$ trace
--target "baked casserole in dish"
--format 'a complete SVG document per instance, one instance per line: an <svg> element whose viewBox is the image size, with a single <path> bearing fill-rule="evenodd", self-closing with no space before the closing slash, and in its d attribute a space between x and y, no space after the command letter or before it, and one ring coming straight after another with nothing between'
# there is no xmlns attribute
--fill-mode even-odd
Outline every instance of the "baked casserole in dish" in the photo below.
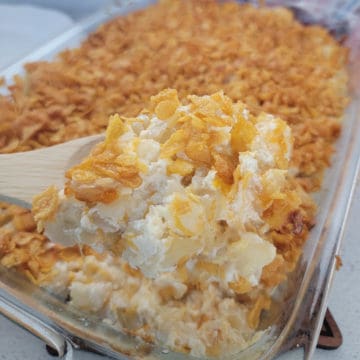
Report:
<svg viewBox="0 0 360 360"><path fill-rule="evenodd" d="M321 189L325 171L330 165L336 142L343 130L342 141L351 146L351 133L356 134L356 120L347 121L348 130L341 129L351 95L348 86L348 51L321 26L300 24L289 9L216 1L169 0L156 3L104 23L75 48L64 50L53 60L26 63L24 75L15 75L6 95L0 96L0 153L27 151L106 131L105 139L82 162L68 170L63 190L50 187L34 198L32 211L8 202L0 202L0 261L3 267L14 270L55 296L54 301L88 319L102 319L103 325L137 339L143 344L152 344L176 352L178 356L236 358L241 354L250 359L276 355L282 345L257 347L266 336L284 341L283 329L295 328L294 311L304 297L320 260L329 218L335 209L330 197L337 198L336 187L314 200L313 193ZM339 185L344 183L341 167L346 157L345 152L335 161L333 181ZM46 313L62 328L76 336L80 328L59 323L58 315ZM339 210L344 211L347 199L345 192ZM91 341L102 343L104 339L98 333ZM136 348L122 352L136 356ZM326 270L333 261L327 257Z"/></svg>

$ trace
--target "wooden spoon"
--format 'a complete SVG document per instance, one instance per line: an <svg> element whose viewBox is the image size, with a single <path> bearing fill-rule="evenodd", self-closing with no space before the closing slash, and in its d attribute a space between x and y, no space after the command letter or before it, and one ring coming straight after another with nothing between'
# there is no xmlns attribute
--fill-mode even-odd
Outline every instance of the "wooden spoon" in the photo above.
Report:
<svg viewBox="0 0 360 360"><path fill-rule="evenodd" d="M66 170L72 166L80 162L90 151L93 146L104 139L104 135L102 134L77 139L69 142L37 150L32 151L0 155L0 194L3 199L12 202L22 202L31 203L33 196L41 192L51 185L55 185L62 189L64 182L64 175Z"/></svg>

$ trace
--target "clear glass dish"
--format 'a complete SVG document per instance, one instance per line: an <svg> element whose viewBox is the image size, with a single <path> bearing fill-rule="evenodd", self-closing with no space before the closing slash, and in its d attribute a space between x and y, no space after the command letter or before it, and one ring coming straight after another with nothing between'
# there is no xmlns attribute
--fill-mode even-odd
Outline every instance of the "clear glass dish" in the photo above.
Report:
<svg viewBox="0 0 360 360"><path fill-rule="evenodd" d="M342 238L360 162L360 102L354 90L352 101L345 114L342 133L336 145L336 150L331 167L327 170L322 190L315 195L319 210L316 221L316 226L311 232L296 270L291 275L288 282L277 289L275 305L271 312L271 319L264 317L262 326L265 330L263 336L252 346L238 354L220 358L229 360L243 358L250 360L261 359L272 359L293 346L296 342L296 336L300 329L308 340L304 355L307 360L312 357L325 313L328 295L335 268L335 256L338 252ZM193 357L183 354L169 352L122 333L105 324L101 320L78 311L28 281L17 273L0 267L0 311L31 331L57 350L61 356L67 353L66 358L71 359L75 353L73 349L83 349L90 348L107 355L120 359L136 358L149 359L192 359ZM110 18L146 6L154 1L130 1L120 7L95 14L1 73L7 82L11 82L13 75L23 73L23 64L33 61L50 60L63 49L76 46L91 32ZM360 71L359 66L353 64L349 69L351 77L355 78ZM0 200L10 200L5 196L0 196ZM7 92L3 87L0 92Z"/></svg>

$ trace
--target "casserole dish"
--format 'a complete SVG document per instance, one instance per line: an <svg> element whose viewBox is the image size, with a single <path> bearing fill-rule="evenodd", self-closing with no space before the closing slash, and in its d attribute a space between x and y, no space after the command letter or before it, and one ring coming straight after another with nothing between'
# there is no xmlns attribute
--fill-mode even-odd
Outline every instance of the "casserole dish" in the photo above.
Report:
<svg viewBox="0 0 360 360"><path fill-rule="evenodd" d="M334 265L334 259L342 227L346 218L347 203L352 193L352 180L357 171L358 145L356 140L359 132L357 118L358 104L355 98L348 109L344 123L344 131L337 145L338 149L331 168L326 175L323 190L318 194L317 199L320 211L317 220L317 224L304 248L302 258L299 262L298 267L289 280L287 285L278 289L278 312L275 308L271 313L275 318L275 325L269 328L256 344L241 353L244 358L271 358L291 345L291 338L305 321L307 334L311 341L307 356L311 356L319 329L319 320L324 316L323 309L328 288L323 286L329 282ZM157 348L125 336L121 338L118 333L98 322L95 318L78 313L65 305L60 301L26 283L14 273L4 270L1 277L4 289L38 312L37 316L52 319L54 328L64 334L66 338L76 343L76 337L105 352L110 352L100 345L106 343L123 354L133 356L143 356L147 354L160 358L170 356ZM89 20L85 26L78 26L62 36L47 47L43 48L25 60L49 60L60 50L77 44L82 34L92 30L109 17L102 14ZM8 81L14 73L19 73L21 64L16 64L3 74ZM171 358L188 358L186 355L171 354ZM136 6L145 6L145 2L137 2ZM280 309L292 309L285 314ZM266 318L262 327L267 328ZM238 358L239 354L227 358ZM63 351L59 345L59 352Z"/></svg>

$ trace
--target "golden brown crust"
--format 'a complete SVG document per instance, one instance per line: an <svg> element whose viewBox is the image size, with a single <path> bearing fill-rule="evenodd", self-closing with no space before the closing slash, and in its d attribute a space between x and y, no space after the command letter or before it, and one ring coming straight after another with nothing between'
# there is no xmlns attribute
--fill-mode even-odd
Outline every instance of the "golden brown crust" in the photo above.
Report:
<svg viewBox="0 0 360 360"><path fill-rule="evenodd" d="M64 51L56 61L31 63L26 66L27 74L25 78L16 77L15 84L10 87L10 97L0 97L0 152L23 151L54 144L78 137L100 132L105 129L109 115L116 112L130 116L136 115L146 104L150 96L167 87L177 88L181 98L188 94L209 94L221 89L234 100L243 100L253 112L264 111L278 115L291 125L295 138L294 165L300 168L301 183L309 190L319 187L322 171L329 163L333 142L340 130L339 121L346 103L346 73L344 69L347 57L347 50L338 45L322 28L315 26L303 26L294 21L290 12L284 9L270 10L264 8L256 9L249 5L239 5L231 2L219 5L214 1L166 1L125 17L119 17L102 26L85 41L80 48Z"/></svg>

